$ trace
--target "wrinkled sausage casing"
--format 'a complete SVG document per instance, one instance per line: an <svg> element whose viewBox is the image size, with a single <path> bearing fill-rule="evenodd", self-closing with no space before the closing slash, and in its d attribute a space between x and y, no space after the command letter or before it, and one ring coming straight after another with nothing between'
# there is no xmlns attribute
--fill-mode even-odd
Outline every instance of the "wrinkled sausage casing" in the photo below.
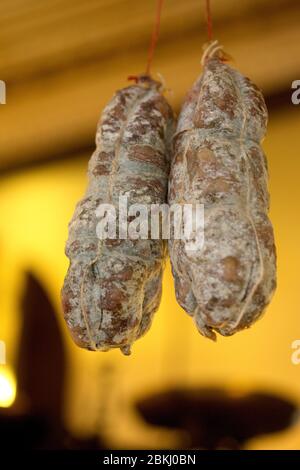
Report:
<svg viewBox="0 0 300 470"><path fill-rule="evenodd" d="M107 350L111 348L120 348L124 354L129 354L131 344L149 329L153 315L160 303L162 274L166 253L166 246L164 240L156 239L99 239L96 233L98 221L96 211L100 204L111 204L115 207L118 226L119 206L119 196L127 196L128 208L133 204L161 204L166 202L170 154L170 143L172 138L174 121L172 111L166 100L160 92L161 84L147 77L140 77L137 84L118 91L104 110L97 128L96 141L96 149L90 160L88 173L89 177L88 187L84 197L78 204L69 226L69 235L66 247L66 254L71 262L62 291L62 300L65 319L74 341L81 347L93 350Z"/></svg>
<svg viewBox="0 0 300 470"><path fill-rule="evenodd" d="M251 81L225 63L215 54L205 60L202 74L191 89L182 108L174 141L174 155L172 159L169 187L169 204L204 204L204 245L200 250L188 251L185 240L170 240L169 247L177 299L180 305L193 317L200 333L215 340L217 332L226 336L248 327L259 317L270 300L276 285L276 257L272 226L268 217L269 197L267 186L268 176L266 159L260 144L266 134L267 109L261 92Z"/></svg>

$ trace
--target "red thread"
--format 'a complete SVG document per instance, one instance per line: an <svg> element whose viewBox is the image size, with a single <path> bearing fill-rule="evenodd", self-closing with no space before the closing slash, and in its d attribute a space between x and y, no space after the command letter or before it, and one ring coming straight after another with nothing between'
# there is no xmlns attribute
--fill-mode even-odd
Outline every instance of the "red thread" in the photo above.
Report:
<svg viewBox="0 0 300 470"><path fill-rule="evenodd" d="M206 0L206 13L207 29L208 41L211 41L213 37L212 20L211 9L210 4L210 0Z"/></svg>
<svg viewBox="0 0 300 470"><path fill-rule="evenodd" d="M152 36L150 44L148 53L148 57L146 69L146 75L150 75L150 71L156 46L158 39L160 29L161 11L162 13L163 0L157 0L157 4L156 17L153 29Z"/></svg>
<svg viewBox="0 0 300 470"><path fill-rule="evenodd" d="M135 81L135 83L137 83L139 79L140 78L136 75L129 75L127 78L128 81Z"/></svg>

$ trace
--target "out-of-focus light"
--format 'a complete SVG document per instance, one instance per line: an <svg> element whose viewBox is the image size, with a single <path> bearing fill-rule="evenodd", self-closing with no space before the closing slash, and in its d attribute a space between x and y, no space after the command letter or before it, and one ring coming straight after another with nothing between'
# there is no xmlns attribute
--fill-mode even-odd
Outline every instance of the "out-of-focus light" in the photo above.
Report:
<svg viewBox="0 0 300 470"><path fill-rule="evenodd" d="M13 403L15 399L16 395L16 382L15 377L11 370L10 370L8 366L0 366L0 407L6 408L10 407Z"/></svg>

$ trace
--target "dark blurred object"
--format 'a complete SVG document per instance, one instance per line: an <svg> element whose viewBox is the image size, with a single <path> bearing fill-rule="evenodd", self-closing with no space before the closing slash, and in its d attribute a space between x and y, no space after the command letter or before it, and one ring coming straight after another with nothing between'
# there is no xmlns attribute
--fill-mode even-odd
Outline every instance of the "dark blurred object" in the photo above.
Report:
<svg viewBox="0 0 300 470"><path fill-rule="evenodd" d="M212 388L208 389L175 389L153 395L138 401L136 407L146 422L152 425L176 428L183 433L182 444L181 448L202 448L211 450L220 448L227 449L237 449L242 448L245 442L253 437L286 429L292 423L296 410L296 406L288 400L265 393L252 393L239 397L231 395L222 389Z"/></svg>
<svg viewBox="0 0 300 470"><path fill-rule="evenodd" d="M40 282L30 272L26 276L26 285L21 304L23 320L22 332L20 342L17 368L18 386L19 391L29 403L30 413L34 415L41 415L53 422L58 422L62 421L63 405L64 383L66 364L65 352L62 337L55 312Z"/></svg>
<svg viewBox="0 0 300 470"><path fill-rule="evenodd" d="M28 450L42 449L47 450L98 450L104 448L97 435L90 438L84 439L76 438L69 434L58 422L56 426L51 426L45 417L41 416L25 415L12 415L0 413L0 449L11 450L15 451L19 449Z"/></svg>
<svg viewBox="0 0 300 470"><path fill-rule="evenodd" d="M55 312L42 285L31 273L27 273L24 293L21 302L21 310L23 319L17 365L17 376L18 390L16 404L10 409L0 412L0 442L2 448L43 449L99 449L103 447L97 436L84 440L77 439L72 436L64 429L63 420L64 388L66 365L66 356L61 333Z"/></svg>

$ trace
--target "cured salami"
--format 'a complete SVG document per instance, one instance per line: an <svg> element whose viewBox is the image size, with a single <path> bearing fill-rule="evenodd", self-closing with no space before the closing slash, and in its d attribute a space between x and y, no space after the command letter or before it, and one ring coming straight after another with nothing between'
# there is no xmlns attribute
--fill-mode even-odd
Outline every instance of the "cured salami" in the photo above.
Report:
<svg viewBox="0 0 300 470"><path fill-rule="evenodd" d="M188 94L182 108L174 141L174 155L172 160L169 187L169 204L204 204L204 248L190 252L187 248L185 240L170 240L169 247L177 299L186 312L193 317L200 333L212 339L216 338L216 332L226 336L248 327L259 318L271 298L276 286L276 257L272 226L268 216L269 203L267 162L260 144L265 135L268 115L262 93L250 80L224 62L220 46L215 40L206 50L203 57L203 72Z"/></svg>
<svg viewBox="0 0 300 470"><path fill-rule="evenodd" d="M96 140L97 147L89 163L89 182L85 197L78 203L69 227L69 235L66 251L70 264L62 291L62 300L65 319L74 341L83 348L105 351L111 348L120 348L124 354L129 354L132 343L149 329L153 315L160 303L162 274L166 253L166 245L162 239L134 239L122 237L118 233L116 238L99 239L96 234L98 221L97 212L100 204L111 204L115 209L116 217L118 222L120 196L127 197L128 206L138 204L148 205L166 203L169 170L170 144L174 130L173 126L174 120L172 111L161 91L161 84L147 76L139 76L136 84L117 92L103 112L97 129Z"/></svg>

